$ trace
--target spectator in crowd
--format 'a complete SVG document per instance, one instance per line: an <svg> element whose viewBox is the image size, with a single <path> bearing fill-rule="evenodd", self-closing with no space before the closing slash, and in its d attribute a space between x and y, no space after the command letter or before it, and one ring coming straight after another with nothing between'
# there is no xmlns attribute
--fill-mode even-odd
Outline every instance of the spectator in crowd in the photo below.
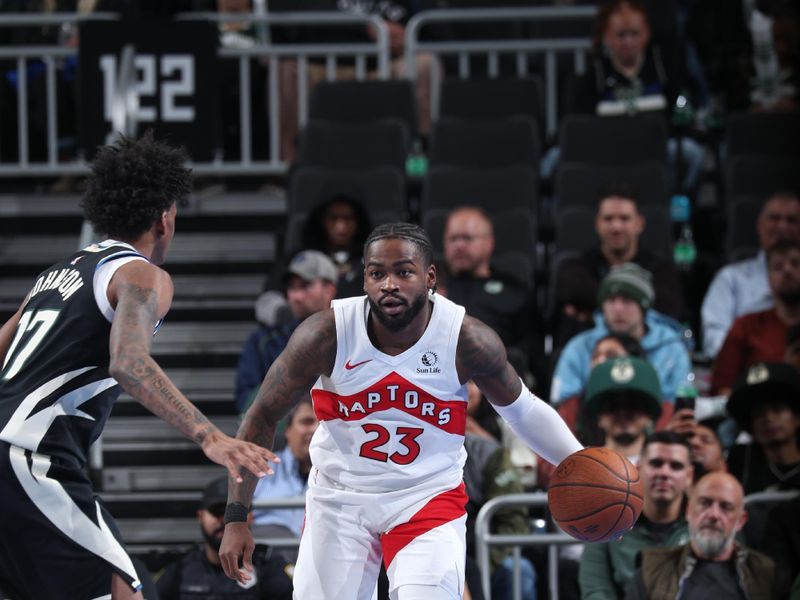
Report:
<svg viewBox="0 0 800 600"><path fill-rule="evenodd" d="M701 315L704 353L712 358L716 357L735 319L744 314L765 310L773 306L773 298L769 286L767 274L766 250L782 239L800 239L800 197L792 193L776 193L769 197L763 205L756 224L760 250L756 257L727 265L716 274L710 285L702 304Z"/></svg>
<svg viewBox="0 0 800 600"><path fill-rule="evenodd" d="M485 503L495 497L524 491L518 475L511 463L509 453L495 439L467 433L464 440L467 457L464 469L464 481L469 499L467 506L467 554L475 560L475 522L479 511ZM489 549L492 573L491 598L499 600L511 600L512 594L513 558L508 548L494 546ZM494 534L524 534L529 532L526 508L518 505L505 507L495 511L490 532ZM523 600L536 600L536 573L530 561L523 557L520 564L522 596Z"/></svg>
<svg viewBox="0 0 800 600"><path fill-rule="evenodd" d="M391 59L390 69L392 77L399 79L407 79L408 69L405 58L405 26L415 11L416 2L409 0L369 0L357 2L338 2L331 0L329 10L337 10L350 13L375 15L381 18L388 28ZM282 159L293 162L296 152L296 138L299 120L298 105L298 71L297 60L280 61L280 110ZM431 125L431 78L440 79L441 66L431 53L417 53L414 58L415 77L414 81L420 134L427 135ZM378 32L372 27L365 28L360 27L294 28L291 41L297 43L319 43L342 42L365 43L376 38ZM327 78L327 64L312 61L307 64L309 93L313 86ZM355 67L340 59L336 68L336 80L354 80L357 75ZM366 78L377 78L377 71L371 66ZM298 11L297 3L290 0L290 10Z"/></svg>
<svg viewBox="0 0 800 600"><path fill-rule="evenodd" d="M644 350L636 339L624 333L608 333L597 341L592 352L590 366L591 370L608 360L615 358L630 356L645 358ZM559 413L571 429L585 445L596 445L602 442L599 436L594 423L588 422L580 408L585 404L583 390L577 394L563 401L558 407Z"/></svg>
<svg viewBox="0 0 800 600"><path fill-rule="evenodd" d="M297 242L287 241L289 256L276 263L265 284L265 290L256 301L256 319L263 325L270 327L277 325L289 312L284 286L284 280L290 256L302 250L316 250L325 254L334 261L338 271L336 298L363 295L363 278L362 247L371 228L369 215L361 202L347 194L337 193L316 206L300 225Z"/></svg>
<svg viewBox="0 0 800 600"><path fill-rule="evenodd" d="M776 563L778 567L785 570L789 575L791 580L796 579L800 573L800 495L793 499L779 503L770 510L766 521L764 537L762 548Z"/></svg>
<svg viewBox="0 0 800 600"><path fill-rule="evenodd" d="M239 359L236 378L236 392L235 403L240 415L246 411L255 395L268 369L285 347L294 329L307 317L330 306L330 302L336 295L337 270L332 260L319 251L307 250L299 253L292 259L284 279L286 286L286 293L292 317L281 321L273 326L260 325L248 338Z"/></svg>
<svg viewBox="0 0 800 600"><path fill-rule="evenodd" d="M156 583L160 600L184 600L190 598L233 598L245 600L291 600L293 591L291 575L293 567L278 554L263 546L257 547L253 555L253 565L252 578L245 587L227 577L222 569L219 554L224 528L224 513L227 500L227 478L219 478L206 485L197 514L204 542L202 547L192 552L182 559L168 566Z"/></svg>
<svg viewBox="0 0 800 600"><path fill-rule="evenodd" d="M784 361L794 366L800 371L800 325L794 325L787 330L786 339L786 347L784 355Z"/></svg>
<svg viewBox="0 0 800 600"><path fill-rule="evenodd" d="M645 443L639 470L644 486L644 500L642 514L632 529L620 541L597 544L587 544L579 568L579 580L583 600L622 600L634 575L636 555L643 549L684 544L690 538L684 515L684 496L691 485L693 474L688 443L684 437L669 431L660 431L649 436Z"/></svg>
<svg viewBox="0 0 800 600"><path fill-rule="evenodd" d="M311 398L307 397L301 400L286 418L285 436L287 445L278 455L281 462L275 467L273 476L262 478L258 483L254 493L254 500L298 497L305 495L311 464L309 449L311 439L319 423L314 411ZM294 509L256 509L254 513L254 534L263 537L293 537L300 538L304 520L304 508ZM285 550L284 554L291 562L295 562L297 551Z"/></svg>
<svg viewBox="0 0 800 600"><path fill-rule="evenodd" d="M645 226L645 219L639 211L637 194L634 188L626 183L603 189L599 194L595 223L599 244L585 251L579 256L566 260L561 267L557 279L556 301L557 305L557 326L556 347L561 347L572 335L591 326L592 316L597 307L597 288L612 267L630 262L635 263L652 273L655 296L653 308L676 319L683 318L682 286L676 269L671 260L665 260L640 247L639 241Z"/></svg>
<svg viewBox="0 0 800 600"><path fill-rule="evenodd" d="M691 368L691 363L678 323L650 308L654 298L654 293L650 273L633 263L626 263L612 268L601 282L598 293L598 302L602 310L596 317L596 325L591 329L577 335L568 342L558 360L553 377L551 392L551 402L557 406L566 399L579 393L584 389L589 378L592 350L599 339L610 332L625 333L640 342L650 363L656 368L664 400L663 417L667 419L672 415L672 405L679 384L685 380Z"/></svg>
<svg viewBox="0 0 800 600"><path fill-rule="evenodd" d="M711 386L712 392L726 395L737 378L745 369L758 362L781 362L785 354L785 343L789 327L800 324L800 241L787 239L778 242L768 249L766 253L769 286L774 304L771 308L738 317L734 322L713 364Z"/></svg>
<svg viewBox="0 0 800 600"><path fill-rule="evenodd" d="M509 354L509 360L518 370L525 371L533 370L541 384L542 374L543 353L537 331L535 299L532 292L516 274L504 271L492 262L495 240L492 221L481 208L464 206L453 210L448 216L443 236L445 272L440 271L438 291L453 301L465 307L467 314L479 319L491 327L501 338Z"/></svg>
<svg viewBox="0 0 800 600"><path fill-rule="evenodd" d="M641 562L626 596L626 600L644 600L660 598L707 598L716 597L728 599L769 598L782 599L788 591L788 580L777 571L774 562L765 555L736 543L734 538L747 520L741 484L732 476L725 473L710 473L701 478L690 492L686 515L690 537L689 542L675 548L646 548L642 550Z"/></svg>
<svg viewBox="0 0 800 600"><path fill-rule="evenodd" d="M800 53L797 49L800 45L800 24L797 3L790 1L763 1L757 2L749 2L744 5L749 14L749 24L752 43L752 75L750 82L750 91L751 109L757 111L785 112L796 111L800 106Z"/></svg>
<svg viewBox="0 0 800 600"><path fill-rule="evenodd" d="M708 424L698 422L695 418L695 408L683 407L676 411L672 416L666 428L686 437L690 444L691 452L691 458L694 469L694 478L696 482L706 474L712 472L727 472L727 466L724 449L721 441L715 430Z"/></svg>
<svg viewBox="0 0 800 600"><path fill-rule="evenodd" d="M784 363L760 363L751 367L737 381L727 403L727 410L741 428L752 436L754 443L737 445L732 448L728 457L728 469L742 484L746 494L768 490L800 489L800 448L798 444L798 435L800 428L800 377L795 368Z"/></svg>
<svg viewBox="0 0 800 600"><path fill-rule="evenodd" d="M634 465L638 464L647 433L652 430L661 413L661 392L656 372L652 365L644 359L633 357L612 358L592 369L586 391L584 410L587 420L596 423L603 436L603 445L625 455Z"/></svg>
<svg viewBox="0 0 800 600"><path fill-rule="evenodd" d="M338 269L337 298L363 295L363 272L362 253L363 245L372 227L367 211L361 202L349 195L338 194L313 209L303 227L302 236L303 249L311 249L323 252L333 260Z"/></svg>
<svg viewBox="0 0 800 600"><path fill-rule="evenodd" d="M672 119L672 107L679 106L679 95L686 94L687 80L685 66L669 60L651 40L651 29L645 5L638 0L611 0L601 5L595 23L593 59L585 74L575 79L568 95L566 113L593 113L599 116L622 116L634 114L663 115L665 119ZM669 138L668 148L672 163L677 161L679 138L684 166L683 189L694 190L701 172L704 156L703 148L691 137ZM686 103L692 99L684 97Z"/></svg>

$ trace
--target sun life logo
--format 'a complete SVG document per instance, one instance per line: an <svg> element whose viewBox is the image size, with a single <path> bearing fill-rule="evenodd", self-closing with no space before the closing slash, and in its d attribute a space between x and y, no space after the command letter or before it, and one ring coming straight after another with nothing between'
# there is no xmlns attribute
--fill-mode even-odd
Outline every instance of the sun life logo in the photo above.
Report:
<svg viewBox="0 0 800 600"><path fill-rule="evenodd" d="M415 371L419 374L428 374L441 373L441 369L437 366L438 362L438 356L433 350L428 350L421 354L419 361L420 364Z"/></svg>

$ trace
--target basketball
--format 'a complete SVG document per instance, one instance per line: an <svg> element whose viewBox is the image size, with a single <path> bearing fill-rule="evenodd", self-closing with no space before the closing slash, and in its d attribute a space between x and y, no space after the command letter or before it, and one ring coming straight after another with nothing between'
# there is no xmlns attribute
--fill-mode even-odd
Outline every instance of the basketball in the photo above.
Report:
<svg viewBox="0 0 800 600"><path fill-rule="evenodd" d="M548 503L553 518L562 530L581 542L605 542L619 539L635 524L642 510L644 487L637 469L630 461L617 451L602 447L592 447L573 453L560 463L553 474L548 492Z"/></svg>

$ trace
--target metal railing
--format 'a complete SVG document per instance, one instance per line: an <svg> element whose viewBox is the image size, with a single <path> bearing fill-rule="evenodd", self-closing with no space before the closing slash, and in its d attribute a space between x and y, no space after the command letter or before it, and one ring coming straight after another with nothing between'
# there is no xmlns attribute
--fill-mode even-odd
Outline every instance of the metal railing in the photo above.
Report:
<svg viewBox="0 0 800 600"><path fill-rule="evenodd" d="M261 14L186 13L176 18L186 20L210 20L218 23L243 22L274 26L304 25L312 27L338 27L355 24L374 27L375 41L360 43L299 44L272 44L267 39L255 40L253 46L246 48L219 48L218 57L224 61L239 61L239 81L240 159L224 160L219 150L212 161L191 163L196 174L234 175L284 174L288 166L280 157L280 119L279 60L296 59L298 72L296 92L300 127L306 122L308 115L308 66L310 58L319 57L324 60L326 79L336 80L338 62L344 58L355 62L355 80L363 80L368 76L367 61L372 57L376 62L375 77L386 80L390 73L389 33L385 21L373 15L320 12ZM0 157L0 177L84 174L89 169L79 151L72 160L59 160L58 153L57 89L56 82L58 61L77 56L78 49L71 47L39 45L35 46L0 46L0 60L16 62L18 159L13 162ZM30 161L27 64L38 59L45 65L47 160L35 162ZM269 160L254 160L252 150L252 135L253 109L250 96L250 58L260 59L268 65L267 83L269 135ZM112 106L113 129L129 133L135 129L136 96L133 92L136 75L132 67L133 49L125 48ZM85 20L114 20L118 17L110 12L85 15L71 13L55 13L48 15L22 14L4 14L0 22L0 27L10 27L76 24Z"/></svg>
<svg viewBox="0 0 800 600"><path fill-rule="evenodd" d="M458 58L459 78L471 77L470 57L480 55L487 56L487 74L491 79L499 76L499 60L501 55L511 55L515 57L517 75L524 78L528 73L530 55L544 55L545 122L547 134L552 135L556 133L558 118L558 102L557 57L561 54L573 55L575 72L584 73L586 65L586 54L592 45L589 37L533 39L523 38L516 39L460 41L422 41L421 36L422 30L431 24L444 23L455 25L461 23L490 22L515 24L522 22L534 23L557 20L592 21L597 13L597 6L577 6L571 7L508 8L431 10L421 12L411 18L406 28L405 53L410 79L416 79L414 56L424 52L431 53L439 57L454 56ZM431 72L432 82L431 114L434 120L438 115L438 71L434 68Z"/></svg>
<svg viewBox="0 0 800 600"><path fill-rule="evenodd" d="M219 150L211 161L191 164L197 174L236 175L284 174L288 166L280 157L280 120L279 60L297 60L297 111L301 127L308 118L308 77L309 59L318 57L324 62L326 80L337 79L337 66L343 58L354 61L356 80L367 78L367 61L374 58L377 66L374 76L382 80L389 77L391 55L387 25L377 16L331 12L264 13L251 14L192 13L179 15L178 19L203 19L220 23L252 23L260 33L249 48L219 48L218 55L222 61L238 61L239 91L239 159L225 159ZM506 23L568 21L586 22L594 18L597 9L592 6L562 7L430 10L415 15L406 27L405 54L408 77L413 80L417 78L415 58L419 53L431 53L438 57L454 56L458 58L459 77L471 77L470 57L486 56L489 77L498 77L500 56L515 56L518 76L527 75L530 57L544 57L545 122L548 134L555 134L558 117L557 58L562 55L573 56L575 72L584 72L590 41L588 37L535 39L493 39L462 41L424 41L419 37L426 26L439 23L452 24L482 22ZM0 156L0 177L84 174L87 166L80 153L68 161L58 157L57 78L59 61L76 56L76 48L53 46L0 46L0 60L16 62L18 160L6 161ZM268 34L271 26L339 27L354 24L372 25L376 33L374 43L273 44ZM46 160L30 161L28 103L30 90L26 67L33 60L41 60L45 67L46 119ZM269 140L267 161L253 158L253 111L267 108L251 106L251 58L260 59L267 67L267 92ZM135 129L136 96L133 92L136 75L131 63L132 53L129 48L120 74L112 101L112 125L115 130L130 132ZM3 14L0 27L12 27L74 24L86 20L113 20L119 18L111 12L80 15L75 13L31 14ZM440 69L431 69L431 115L437 115Z"/></svg>
<svg viewBox="0 0 800 600"><path fill-rule="evenodd" d="M491 521L497 510L509 506L524 506L532 508L540 508L547 505L547 494L543 492L537 493L511 494L494 498L485 503L479 511L475 524L476 552L484 596L487 600L491 598L491 573L489 550L491 546L512 546L513 567L512 588L512 599L517 600L521 598L520 560L522 547L547 545L548 549L548 581L549 597L553 600L558 600L558 546L566 544L577 544L582 543L564 533L492 534L490 530ZM766 503L773 503L787 501L800 496L800 491L773 491L754 493L744 497L745 507Z"/></svg>

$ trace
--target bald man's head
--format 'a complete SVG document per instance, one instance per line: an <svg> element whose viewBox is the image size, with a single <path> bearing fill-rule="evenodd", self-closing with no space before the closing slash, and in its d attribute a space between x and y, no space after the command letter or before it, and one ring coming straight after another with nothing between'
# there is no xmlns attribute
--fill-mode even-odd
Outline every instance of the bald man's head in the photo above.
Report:
<svg viewBox="0 0 800 600"><path fill-rule="evenodd" d="M744 495L742 487L736 478L726 472L712 472L698 480L691 491L687 509L687 519L690 533L692 550L697 557L708 560L723 561L727 560L732 556L734 536L742 529L747 519L747 514L744 509Z"/></svg>
<svg viewBox="0 0 800 600"><path fill-rule="evenodd" d="M461 207L451 212L448 217L444 233L444 247L445 261L449 272L453 275L462 275L474 277L488 277L490 273L490 261L494 248L494 238L492 222L483 210L476 207Z"/></svg>

